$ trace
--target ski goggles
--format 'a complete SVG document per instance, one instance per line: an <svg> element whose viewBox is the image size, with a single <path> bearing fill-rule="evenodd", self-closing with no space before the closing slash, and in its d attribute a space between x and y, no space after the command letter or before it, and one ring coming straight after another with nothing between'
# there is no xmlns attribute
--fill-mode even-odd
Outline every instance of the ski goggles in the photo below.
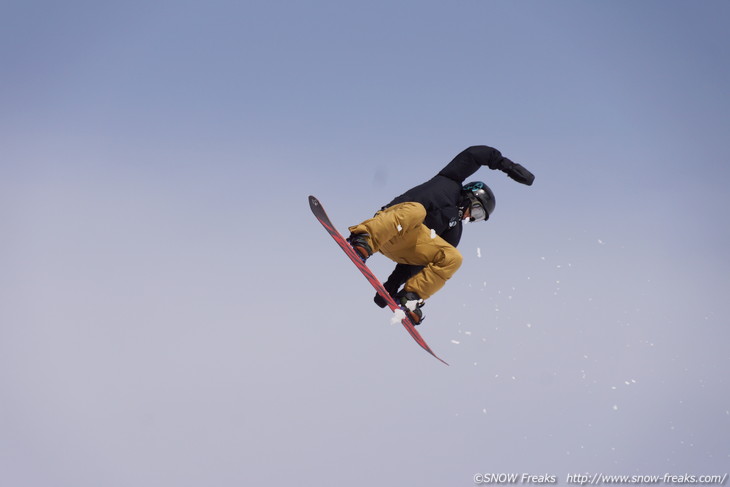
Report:
<svg viewBox="0 0 730 487"><path fill-rule="evenodd" d="M482 204L477 201L472 200L470 206L470 222L480 221L484 221L488 219L489 215L482 205Z"/></svg>

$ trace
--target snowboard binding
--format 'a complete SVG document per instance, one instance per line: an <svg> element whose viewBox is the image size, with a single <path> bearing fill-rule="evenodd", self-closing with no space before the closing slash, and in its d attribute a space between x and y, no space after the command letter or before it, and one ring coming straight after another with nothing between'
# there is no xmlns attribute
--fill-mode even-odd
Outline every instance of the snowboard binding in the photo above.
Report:
<svg viewBox="0 0 730 487"><path fill-rule="evenodd" d="M400 308L405 312L414 325L418 325L422 323L425 317L421 308L425 305L425 301L419 297L416 293L402 290L395 296L395 301L399 304Z"/></svg>
<svg viewBox="0 0 730 487"><path fill-rule="evenodd" d="M373 253L372 248L368 240L369 236L366 232L361 234L351 234L346 240L359 256L364 264Z"/></svg>

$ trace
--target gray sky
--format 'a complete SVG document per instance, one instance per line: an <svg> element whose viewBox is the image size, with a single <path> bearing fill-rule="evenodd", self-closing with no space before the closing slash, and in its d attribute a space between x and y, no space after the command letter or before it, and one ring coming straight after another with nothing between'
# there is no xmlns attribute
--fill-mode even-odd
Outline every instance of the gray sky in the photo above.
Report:
<svg viewBox="0 0 730 487"><path fill-rule="evenodd" d="M729 309L730 242L727 139L730 127L730 3L719 1L462 1L315 1L4 2L0 8L0 469L0 484L36 487L253 485L356 486L471 486L477 473L548 473L567 486L567 474L725 474L730 464ZM488 223L467 226L461 245L465 265L430 302L420 332L450 368L426 354L372 302L372 290L310 214L305 196L318 196L341 231L366 218L399 193L430 178L458 152L473 144L492 145L536 174L535 186L525 187L486 167L475 174L495 191L498 207ZM392 264L376 255L371 268L384 279Z"/></svg>

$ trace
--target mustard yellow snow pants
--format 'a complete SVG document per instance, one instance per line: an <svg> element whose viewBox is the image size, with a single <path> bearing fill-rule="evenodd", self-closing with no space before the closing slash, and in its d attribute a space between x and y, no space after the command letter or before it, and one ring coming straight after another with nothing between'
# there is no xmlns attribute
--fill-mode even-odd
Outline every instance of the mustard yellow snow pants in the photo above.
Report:
<svg viewBox="0 0 730 487"><path fill-rule="evenodd" d="M365 233L369 234L373 252L379 252L397 263L425 266L423 270L407 281L404 287L405 291L414 292L422 299L427 299L443 287L446 282L461 266L462 256L456 248L434 233L423 223L427 213L423 205L413 202L405 202L393 206L379 212L372 218L349 228L350 233Z"/></svg>

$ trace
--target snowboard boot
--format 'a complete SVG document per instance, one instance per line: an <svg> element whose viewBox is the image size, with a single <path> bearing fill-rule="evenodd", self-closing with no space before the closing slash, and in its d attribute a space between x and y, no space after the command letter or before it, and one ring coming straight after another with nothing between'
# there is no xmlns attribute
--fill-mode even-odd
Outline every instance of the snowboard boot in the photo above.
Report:
<svg viewBox="0 0 730 487"><path fill-rule="evenodd" d="M426 303L415 293L402 290L396 295L395 299L401 308L415 325L419 325L425 318L421 309Z"/></svg>
<svg viewBox="0 0 730 487"><path fill-rule="evenodd" d="M346 240L350 245L357 253L361 259L363 263L371 256L373 252L371 247L368 241L370 235L366 233L362 233L360 234L351 234Z"/></svg>

